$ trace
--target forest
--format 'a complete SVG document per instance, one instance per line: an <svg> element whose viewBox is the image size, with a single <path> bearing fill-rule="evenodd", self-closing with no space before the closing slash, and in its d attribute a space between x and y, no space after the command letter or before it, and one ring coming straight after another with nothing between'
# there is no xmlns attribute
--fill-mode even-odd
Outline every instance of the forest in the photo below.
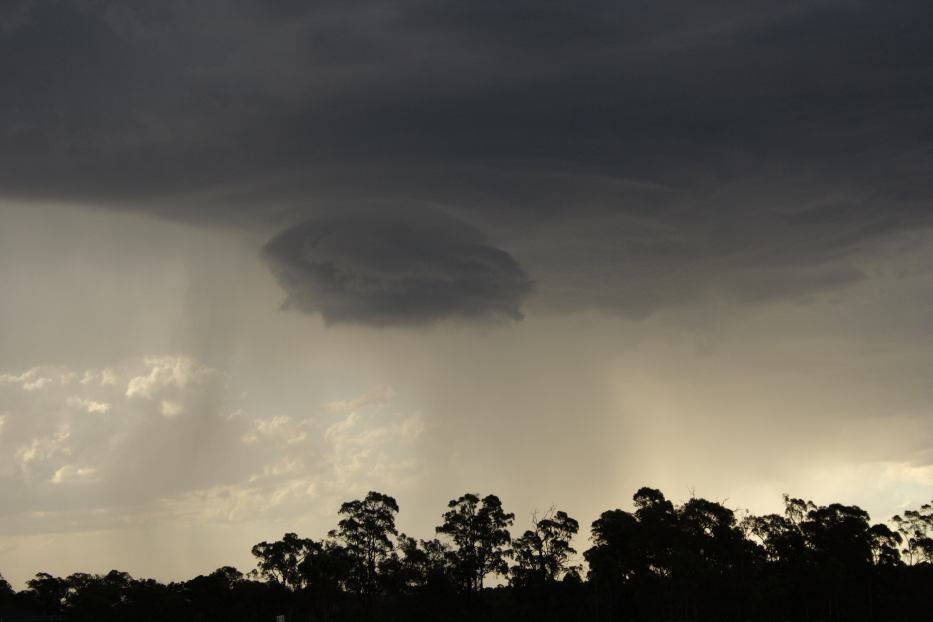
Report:
<svg viewBox="0 0 933 622"><path fill-rule="evenodd" d="M933 507L928 503L877 524L860 507L835 503L826 506L784 495L784 513L756 516L696 496L677 506L656 489L643 487L634 494L632 511L614 509L603 512L592 524L586 551L572 548L580 526L567 512L554 508L533 515L527 525L518 525L497 496L468 493L450 501L431 539L415 539L397 530L398 504L393 497L376 491L340 505L336 527L319 541L287 532L280 540L257 543L251 550L257 565L246 573L229 566L186 580L166 584L114 570L102 575L75 573L63 578L39 571L18 593L0 577L0 620L118 621L275 621L279 615L288 621L527 620L558 621L822 621L929 620L933 611Z"/></svg>

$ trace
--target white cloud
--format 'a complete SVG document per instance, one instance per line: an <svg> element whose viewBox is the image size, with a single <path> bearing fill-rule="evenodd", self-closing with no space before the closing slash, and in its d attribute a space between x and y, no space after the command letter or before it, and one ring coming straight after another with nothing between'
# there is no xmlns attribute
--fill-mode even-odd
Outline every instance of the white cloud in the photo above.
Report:
<svg viewBox="0 0 933 622"><path fill-rule="evenodd" d="M97 401L89 399L77 397L70 397L67 401L68 405L74 408L82 409L86 410L89 414L99 413L101 414L109 412L111 406L108 402Z"/></svg>
<svg viewBox="0 0 933 622"><path fill-rule="evenodd" d="M227 386L225 373L183 356L165 356L123 361L111 367L73 372L63 368L40 368L7 374L0 386L0 491L30 490L16 507L0 508L7 533L59 532L107 529L165 521L240 522L302 518L325 508L329 514L343 500L377 486L390 491L402 490L418 472L418 443L424 427L420 416L390 412L384 408L394 393L386 386L320 407L320 419L293 412L257 418L250 410L261 408ZM64 492L79 487L84 493L82 507L75 507Z"/></svg>
<svg viewBox="0 0 933 622"><path fill-rule="evenodd" d="M75 374L65 371L60 368L45 366L34 367L20 374L4 374L0 375L0 386L5 385L14 385L25 391L35 391L40 390L52 385L68 384L76 377Z"/></svg>
<svg viewBox="0 0 933 622"><path fill-rule="evenodd" d="M374 446L395 439L410 441L416 440L425 428L419 415L414 415L402 418L396 418L381 425L352 411L345 419L331 425L325 432L325 438L335 446L355 445L360 446Z"/></svg>
<svg viewBox="0 0 933 622"><path fill-rule="evenodd" d="M149 369L147 374L134 376L129 380L126 390L126 397L131 398L137 397L149 399L153 397L154 393L161 389L170 387L180 389L184 389L191 385L201 384L218 374L217 370L199 364L189 357L181 356L162 356L145 358L144 363Z"/></svg>
<svg viewBox="0 0 933 622"><path fill-rule="evenodd" d="M92 384L104 387L109 386L116 386L118 380L115 372L112 368L108 368L101 370L86 370L83 375L80 384L85 385Z"/></svg>
<svg viewBox="0 0 933 622"><path fill-rule="evenodd" d="M324 405L324 409L328 412L333 413L350 413L371 406L376 407L380 407L388 404L395 394L393 389L387 386L383 386L371 390L355 398L347 400L336 400L329 402Z"/></svg>
<svg viewBox="0 0 933 622"><path fill-rule="evenodd" d="M268 420L258 419L253 421L253 429L242 436L242 441L247 444L255 443L261 440L275 440L290 444L299 443L307 439L306 422L298 422L287 416L276 416Z"/></svg>
<svg viewBox="0 0 933 622"><path fill-rule="evenodd" d="M419 415L404 417L394 414L385 421L351 412L346 418L331 425L324 434L327 445L326 461L332 474L331 485L334 490L353 489L361 482L377 483L393 489L404 487L418 473L419 463L412 457L416 443L424 427Z"/></svg>
<svg viewBox="0 0 933 622"><path fill-rule="evenodd" d="M99 498L113 503L116 512L123 503L142 503L146 498L223 478L232 467L215 465L228 462L248 419L227 419L221 415L235 409L217 383L208 381L222 374L192 360L181 356L125 360L112 367L75 371L59 366L38 367L4 374L0 380L0 427L0 495L28 487L29 495L15 508L0 509L0 515L22 514L44 505L65 503L46 483L61 485L77 483L106 485L108 491ZM202 473L184 463L191 458L192 439L202 432L218 444L203 452L203 462L196 462ZM44 521L58 521L53 529L79 523L52 512ZM181 449L181 453L166 463L166 451ZM257 470L266 458L256 464L243 466L240 471ZM101 417L116 410L120 417ZM196 416L178 417L183 412Z"/></svg>
<svg viewBox="0 0 933 622"><path fill-rule="evenodd" d="M262 519L290 517L307 513L309 504L317 497L316 485L303 478L293 478L267 485L256 483L214 486L189 492L175 497L160 499L159 510L165 515L199 524L222 523L237 523Z"/></svg>
<svg viewBox="0 0 933 622"><path fill-rule="evenodd" d="M71 435L70 425L66 423L59 425L52 435L33 438L16 449L14 455L20 470L25 473L29 473L34 465L50 461L57 457L71 455L71 448L67 445Z"/></svg>
<svg viewBox="0 0 933 622"><path fill-rule="evenodd" d="M69 484L93 482L96 478L97 474L97 469L92 467L80 467L71 464L67 464L56 470L50 481L54 484Z"/></svg>
<svg viewBox="0 0 933 622"><path fill-rule="evenodd" d="M304 462L299 458L284 456L277 461L271 464L263 465L262 470L262 475L255 475L250 478L250 481L255 481L261 477L279 477L287 475L294 475L300 473L304 470L305 466Z"/></svg>
<svg viewBox="0 0 933 622"><path fill-rule="evenodd" d="M161 414L166 417L172 417L177 416L183 413L183 408L181 404L175 401L167 400L162 400L160 408Z"/></svg>
<svg viewBox="0 0 933 622"><path fill-rule="evenodd" d="M401 438L412 441L418 439L425 429L424 423L420 415L414 415L404 419L398 426L399 434Z"/></svg>

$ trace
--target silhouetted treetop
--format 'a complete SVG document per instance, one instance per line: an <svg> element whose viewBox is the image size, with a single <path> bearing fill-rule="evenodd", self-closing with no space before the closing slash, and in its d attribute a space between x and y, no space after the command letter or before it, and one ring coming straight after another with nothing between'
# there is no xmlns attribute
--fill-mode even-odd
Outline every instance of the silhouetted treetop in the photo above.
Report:
<svg viewBox="0 0 933 622"><path fill-rule="evenodd" d="M722 503L698 497L674 504L658 489L643 487L633 495L631 510L606 510L592 523L590 547L582 553L588 567L585 582L575 564L572 543L580 524L565 511L554 509L532 517L530 526L512 540L510 532L514 519L497 496L468 493L450 501L436 530L441 539L420 540L397 531L398 504L391 496L374 491L338 507L336 528L320 541L288 532L280 540L253 545L257 568L247 575L228 565L186 581L164 584L116 570L101 574L75 572L64 578L40 571L18 593L0 576L0 620L91 622L145 621L264 622L280 614L288 621L361 622L516 620L611 622L685 620L708 621L926 621L933 606L933 508L927 504L894 517L889 523L872 523L867 512L857 506L834 503L823 505L785 494L783 514L737 515ZM492 574L509 579L508 585L484 589L484 579Z"/></svg>
<svg viewBox="0 0 933 622"><path fill-rule="evenodd" d="M398 504L394 498L378 492L370 491L363 500L355 500L342 504L338 512L343 518L339 521L338 528L329 534L342 544L349 562L350 573L347 584L354 590L362 594L374 594L379 588L378 569L394 551L392 536L396 536L395 517L399 510Z"/></svg>
<svg viewBox="0 0 933 622"><path fill-rule="evenodd" d="M504 512L500 499L494 495L487 495L481 499L478 493L468 493L448 503L448 511L443 514L443 523L436 528L437 533L446 535L453 541L455 549L451 554L453 569L464 591L476 592L482 589L484 578L491 573L505 575L508 571L507 558L511 557L510 543L511 537L508 528L514 520L514 514Z"/></svg>
<svg viewBox="0 0 933 622"><path fill-rule="evenodd" d="M264 541L252 546L252 553L257 559L257 570L261 576L291 589L297 589L303 586L304 578L299 570L299 565L312 550L318 545L311 540L298 537L296 533L286 533L281 540L270 543Z"/></svg>
<svg viewBox="0 0 933 622"><path fill-rule="evenodd" d="M576 553L569 543L579 530L579 523L563 511L550 510L543 517L533 516L531 529L525 531L520 537L515 539L512 546L516 565L512 567L512 582L518 585L553 582L567 572L576 572L577 568L569 565L570 557Z"/></svg>

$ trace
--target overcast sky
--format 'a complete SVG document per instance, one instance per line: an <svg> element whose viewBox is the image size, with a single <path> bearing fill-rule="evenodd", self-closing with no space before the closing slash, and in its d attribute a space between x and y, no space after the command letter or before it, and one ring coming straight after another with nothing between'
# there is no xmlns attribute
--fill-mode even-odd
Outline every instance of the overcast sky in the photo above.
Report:
<svg viewBox="0 0 933 622"><path fill-rule="evenodd" d="M933 498L933 42L929 0L506 1L10 0L0 8L0 573L18 587L34 573L121 570L165 580L188 578L226 564L251 569L250 546L292 530L317 539L336 524L338 504L376 489L398 498L402 531L429 538L448 500L468 491L498 494L524 530L533 511L558 506L587 526L603 509L629 508L632 493L643 484L660 488L677 503L695 494L755 512L779 510L782 494L859 504L880 520Z"/></svg>

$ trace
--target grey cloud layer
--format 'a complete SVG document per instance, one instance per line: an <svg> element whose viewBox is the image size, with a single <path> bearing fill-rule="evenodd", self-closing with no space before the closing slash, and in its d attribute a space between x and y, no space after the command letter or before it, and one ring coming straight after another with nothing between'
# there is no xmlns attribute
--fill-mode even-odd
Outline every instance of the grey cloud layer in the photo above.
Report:
<svg viewBox="0 0 933 622"><path fill-rule="evenodd" d="M282 225L320 216L324 208L380 200L387 204L438 205L484 231L539 283L539 304L645 313L689 297L722 291L742 299L794 297L847 284L860 278L858 255L882 238L930 223L933 48L925 25L933 21L933 6L924 1L713 2L472 2L230 2L74 2L18 2L5 11L0 36L0 73L7 96L0 103L0 184L6 197L44 197L146 210L212 225ZM498 267L466 280L466 289L425 296L417 289L388 303L332 283L287 261L286 288L297 308L318 310L333 320L419 322L446 315L477 315L477 287L497 292L478 308L513 314L525 292L522 278L501 280ZM431 227L414 228L401 237L383 236L396 258L433 244ZM381 269L357 254L352 263L365 274ZM436 255L442 273L453 255Z"/></svg>

